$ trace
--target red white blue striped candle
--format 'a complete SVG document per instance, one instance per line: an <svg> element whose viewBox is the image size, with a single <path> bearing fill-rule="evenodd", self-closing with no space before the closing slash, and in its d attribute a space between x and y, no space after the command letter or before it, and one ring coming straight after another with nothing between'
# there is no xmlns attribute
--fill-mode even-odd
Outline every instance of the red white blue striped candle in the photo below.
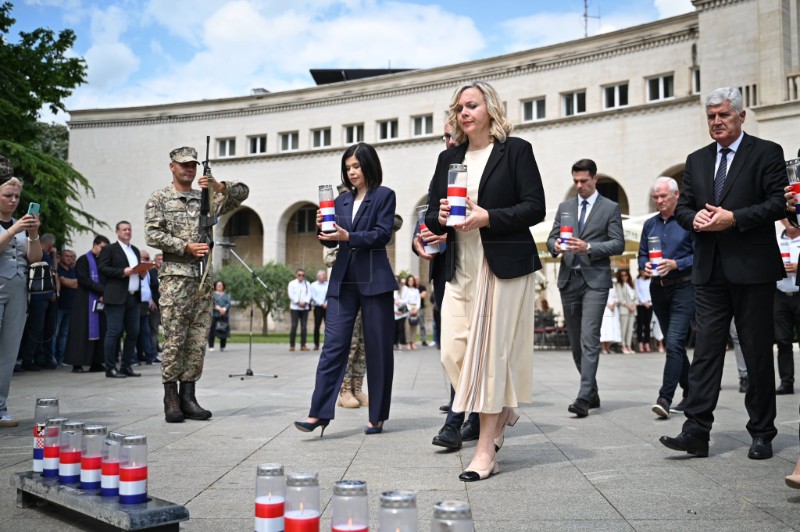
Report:
<svg viewBox="0 0 800 532"><path fill-rule="evenodd" d="M69 419L61 417L47 419L45 430L45 438L43 454L43 465L42 476L46 478L58 478L59 470L60 440L61 427Z"/></svg>
<svg viewBox="0 0 800 532"><path fill-rule="evenodd" d="M791 263L791 259L790 246L789 241L785 240L781 240L779 243L781 256L784 264L788 264Z"/></svg>
<svg viewBox="0 0 800 532"><path fill-rule="evenodd" d="M59 473L59 483L66 484L78 483L80 479L81 451L82 439L82 435L85 424L79 421L68 421L62 425L60 440Z"/></svg>
<svg viewBox="0 0 800 532"><path fill-rule="evenodd" d="M425 219L427 213L428 207L427 205L421 205L416 207L420 232L427 230ZM423 240L423 244L424 252L430 255L436 254L440 252L439 244L435 242L433 243L429 243L430 241Z"/></svg>
<svg viewBox="0 0 800 532"><path fill-rule="evenodd" d="M657 236L652 236L648 238L648 257L652 270L652 276L660 276L657 270L658 265L662 262L662 250L660 238Z"/></svg>
<svg viewBox="0 0 800 532"><path fill-rule="evenodd" d="M572 213L566 212L561 213L560 224L560 235L561 245L566 244L568 239L572 238L574 233L573 229L574 225L574 222Z"/></svg>
<svg viewBox="0 0 800 532"><path fill-rule="evenodd" d="M256 484L255 513L255 521L254 528L255 532L282 532L284 528L285 494L285 483L283 466L279 464L268 463L258 465L257 469Z"/></svg>
<svg viewBox="0 0 800 532"><path fill-rule="evenodd" d="M109 432L106 437L103 443L101 455L101 496L106 497L117 497L119 493L119 462L120 444L125 435L117 432Z"/></svg>
<svg viewBox="0 0 800 532"><path fill-rule="evenodd" d="M40 473L43 471L45 428L47 419L59 417L59 402L58 398L37 398L35 408L34 416L33 439L33 471Z"/></svg>
<svg viewBox="0 0 800 532"><path fill-rule="evenodd" d="M102 447L107 431L107 427L100 425L89 425L84 428L81 450L81 458L80 481L81 489L88 490L96 490L101 488L102 458Z"/></svg>
<svg viewBox="0 0 800 532"><path fill-rule="evenodd" d="M446 225L451 226L463 223L466 218L467 178L467 166L462 164L451 164L449 168L448 177L448 187L447 198L450 211Z"/></svg>
<svg viewBox="0 0 800 532"><path fill-rule="evenodd" d="M145 435L131 435L123 438L120 447L119 474L119 504L138 504L147 502L147 441Z"/></svg>
<svg viewBox="0 0 800 532"><path fill-rule="evenodd" d="M320 213L322 217L321 230L324 233L331 233L335 232L335 204L332 185L320 185L319 188Z"/></svg>

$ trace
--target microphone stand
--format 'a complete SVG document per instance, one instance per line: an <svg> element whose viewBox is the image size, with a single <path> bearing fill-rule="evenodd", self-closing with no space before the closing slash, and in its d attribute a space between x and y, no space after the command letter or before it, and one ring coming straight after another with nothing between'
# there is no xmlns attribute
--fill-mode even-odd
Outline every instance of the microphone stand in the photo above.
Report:
<svg viewBox="0 0 800 532"><path fill-rule="evenodd" d="M247 377L251 377L255 376L277 378L278 374L270 374L254 373L252 368L253 324L255 303L253 302L250 309L249 332L248 366L244 373L240 374L229 374L229 378L238 377L243 380ZM231 246L220 245L219 247L223 247L231 252L235 257L251 274L251 296L254 300L255 288L255 283L256 279L266 290L267 285L258 277L254 271L234 250Z"/></svg>

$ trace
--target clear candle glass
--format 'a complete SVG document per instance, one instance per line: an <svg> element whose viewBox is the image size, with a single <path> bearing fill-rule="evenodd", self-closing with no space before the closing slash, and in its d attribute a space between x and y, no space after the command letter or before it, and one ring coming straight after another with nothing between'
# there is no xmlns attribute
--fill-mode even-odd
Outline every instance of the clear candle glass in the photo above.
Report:
<svg viewBox="0 0 800 532"><path fill-rule="evenodd" d="M76 483L80 481L80 470L81 460L82 438L83 431L85 424L79 421L68 421L62 424L60 435L59 470L59 483L66 484Z"/></svg>
<svg viewBox="0 0 800 532"><path fill-rule="evenodd" d="M280 532L284 530L285 490L284 486L285 482L284 471L282 464L259 464L257 468L256 485L255 512L255 532Z"/></svg>
<svg viewBox="0 0 800 532"><path fill-rule="evenodd" d="M284 532L319 532L320 522L320 493L317 473L291 473L286 476L286 493L284 523Z"/></svg>
<svg viewBox="0 0 800 532"><path fill-rule="evenodd" d="M125 435L118 432L108 432L102 446L101 473L101 496L106 497L117 497L119 493L119 463L120 445Z"/></svg>
<svg viewBox="0 0 800 532"><path fill-rule="evenodd" d="M130 435L124 437L120 443L119 458L119 503L124 504L138 504L147 502L147 479L148 475L147 464L147 455L148 451L146 435Z"/></svg>
<svg viewBox="0 0 800 532"><path fill-rule="evenodd" d="M560 241L562 245L566 244L567 240L573 237L574 233L574 217L572 213L568 212L563 212L560 216Z"/></svg>
<svg viewBox="0 0 800 532"><path fill-rule="evenodd" d="M788 181L793 192L795 201L800 205L800 158L797 158L786 161L786 169Z"/></svg>
<svg viewBox="0 0 800 532"><path fill-rule="evenodd" d="M363 481L342 480L334 484L332 503L332 515L331 520L332 532L368 532L369 523L367 483Z"/></svg>
<svg viewBox="0 0 800 532"><path fill-rule="evenodd" d="M331 233L335 232L335 203L333 189L332 185L319 185L319 193L320 211L322 218L321 231L324 233Z"/></svg>
<svg viewBox="0 0 800 532"><path fill-rule="evenodd" d="M420 231L427 229L425 218L427 213L428 207L427 205L421 205L416 207L416 209ZM439 245L438 243L429 243L423 240L424 248L424 252L430 255L436 254L440 252Z"/></svg>
<svg viewBox="0 0 800 532"><path fill-rule="evenodd" d="M447 198L450 209L450 213L446 225L451 226L465 222L466 217L467 179L468 179L467 166L463 164L451 164L448 173L448 189Z"/></svg>
<svg viewBox="0 0 800 532"><path fill-rule="evenodd" d="M431 526L431 532L474 532L472 516L469 504L461 501L443 501L435 504Z"/></svg>
<svg viewBox="0 0 800 532"><path fill-rule="evenodd" d="M59 417L59 402L58 398L37 398L35 408L33 434L33 471L40 473L43 471L44 448L45 430L45 423L48 418L55 418Z"/></svg>
<svg viewBox="0 0 800 532"><path fill-rule="evenodd" d="M378 516L378 532L418 532L417 521L418 516L416 502L416 494L406 491L388 491L381 494Z"/></svg>
<svg viewBox="0 0 800 532"><path fill-rule="evenodd" d="M662 262L662 247L660 239L658 236L648 237L648 248L649 260L652 270L652 276L660 276L660 274L657 270L658 265Z"/></svg>
<svg viewBox="0 0 800 532"><path fill-rule="evenodd" d="M107 433L107 426L93 424L85 426L83 432L81 448L81 458L80 479L81 489L88 490L95 490L100 489L101 485L102 456L102 446Z"/></svg>
<svg viewBox="0 0 800 532"><path fill-rule="evenodd" d="M69 420L65 416L46 419L44 442L43 465L42 476L48 478L54 478L58 477L59 468L60 438L62 425Z"/></svg>

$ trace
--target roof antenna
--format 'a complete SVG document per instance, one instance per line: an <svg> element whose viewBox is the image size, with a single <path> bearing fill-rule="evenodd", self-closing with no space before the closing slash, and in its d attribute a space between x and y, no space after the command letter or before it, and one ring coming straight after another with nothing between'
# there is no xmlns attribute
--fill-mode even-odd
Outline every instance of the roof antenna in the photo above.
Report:
<svg viewBox="0 0 800 532"><path fill-rule="evenodd" d="M589 4L588 0L584 0L584 12L583 16L584 20L584 38L588 37L588 22L589 18L594 18L599 21L601 18L599 13L600 11L598 6L598 15L596 16L589 15L588 10Z"/></svg>

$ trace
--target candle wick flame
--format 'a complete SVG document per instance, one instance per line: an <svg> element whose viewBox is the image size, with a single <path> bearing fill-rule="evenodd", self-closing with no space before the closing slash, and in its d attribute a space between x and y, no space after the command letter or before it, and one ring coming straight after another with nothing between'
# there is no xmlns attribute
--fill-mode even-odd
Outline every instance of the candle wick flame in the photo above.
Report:
<svg viewBox="0 0 800 532"><path fill-rule="evenodd" d="M349 518L348 521L348 526L352 526L353 522L352 518Z"/></svg>

